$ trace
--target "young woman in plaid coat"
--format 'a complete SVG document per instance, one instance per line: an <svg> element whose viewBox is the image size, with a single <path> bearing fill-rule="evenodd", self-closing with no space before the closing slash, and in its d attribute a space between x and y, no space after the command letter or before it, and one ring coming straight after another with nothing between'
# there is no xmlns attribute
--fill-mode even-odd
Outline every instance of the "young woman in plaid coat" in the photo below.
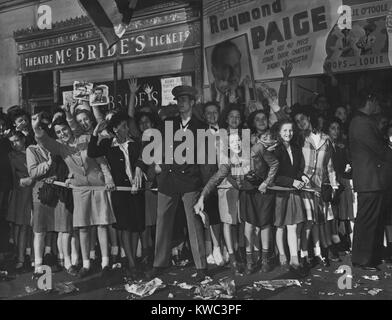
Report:
<svg viewBox="0 0 392 320"><path fill-rule="evenodd" d="M328 197L328 185L337 190L338 184L332 162L333 148L329 136L318 130L316 130L317 118L309 109L301 108L294 113L295 121L300 131L302 150L305 162L304 173L306 177L306 187L314 190L314 192L303 192L302 196L305 208L307 219L307 223L302 235L301 256L305 260L305 264L309 263L308 252L308 242L311 232L314 246L315 263L325 266L329 265L328 259L324 258L321 253L321 246L325 249L332 244L331 237L331 232L328 221L334 220L334 217L330 203L325 201L332 197L332 191Z"/></svg>

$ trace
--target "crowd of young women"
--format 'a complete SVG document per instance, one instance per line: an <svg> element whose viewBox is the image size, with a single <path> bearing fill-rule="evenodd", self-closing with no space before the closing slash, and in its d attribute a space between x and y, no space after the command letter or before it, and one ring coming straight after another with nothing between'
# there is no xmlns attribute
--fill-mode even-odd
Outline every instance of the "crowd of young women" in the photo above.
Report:
<svg viewBox="0 0 392 320"><path fill-rule="evenodd" d="M159 164L147 165L142 158L143 145L140 137L146 130L159 127L167 116L152 105L151 87L145 88L150 102L137 111L133 99L139 89L136 78L131 78L129 85L131 98L128 110L115 110L103 115L97 107L92 108L86 103L75 103L55 110L52 115L41 112L31 116L18 107L13 107L0 117L0 262L5 260L5 254L11 245L17 271L33 268L35 278L43 274L42 265L49 264L59 269L63 268L71 275L83 277L90 275L100 260L100 269L104 277L121 261L128 277L140 278L141 265L146 269L152 266L157 216L157 175L161 174ZM350 251L350 238L356 210L356 199L352 188L349 146L346 138L351 109L343 106L325 110L316 98L314 106L296 106L289 108L284 102L284 91L290 71L285 70L278 105L265 98L259 103L233 101L222 109L222 104L214 101L203 104L201 115L207 128L217 136L216 146L219 151L225 143L218 138L221 129L228 131L228 146L231 151L228 161L214 165L206 165L201 172L204 187L194 208L196 214L207 216L205 235L208 263L221 266L228 264L235 274L250 274L256 271L269 272L278 264L303 277L314 265L328 266L331 261L340 262L340 254ZM173 256L187 249L183 207L179 208L173 238ZM244 156L242 129L250 130L251 157ZM384 128L387 139L392 134L392 130ZM126 187L128 191L120 191L121 187Z"/></svg>

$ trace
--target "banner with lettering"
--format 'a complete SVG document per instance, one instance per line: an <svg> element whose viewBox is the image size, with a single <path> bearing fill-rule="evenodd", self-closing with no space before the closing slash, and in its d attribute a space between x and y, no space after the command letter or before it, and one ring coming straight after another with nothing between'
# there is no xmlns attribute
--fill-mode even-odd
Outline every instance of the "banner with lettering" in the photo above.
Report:
<svg viewBox="0 0 392 320"><path fill-rule="evenodd" d="M333 72L341 72L386 67L391 65L389 54L389 38L391 33L387 29L386 21L388 13L392 6L392 0L385 0L352 6L352 25L351 29L342 29L336 24L326 42L327 60L331 65Z"/></svg>
<svg viewBox="0 0 392 320"><path fill-rule="evenodd" d="M86 41L82 41L62 46L55 46L42 50L25 52L21 56L21 71L26 72L46 70L67 66L82 65L104 61L111 61L117 58L131 58L144 55L184 49L198 45L200 42L199 26L195 23L189 23L162 28L137 32L126 33L119 42L114 44L109 50L101 39L97 38Z"/></svg>
<svg viewBox="0 0 392 320"><path fill-rule="evenodd" d="M224 86L225 82L231 84L235 82L239 83L247 77L254 77L254 81L261 80L274 79L282 77L281 67L288 61L292 62L293 66L292 76L297 76L323 73L323 65L326 58L325 42L328 35L339 18L338 9L342 2L338 0L203 0L205 61L208 72L205 81L211 84L215 83L218 88Z"/></svg>

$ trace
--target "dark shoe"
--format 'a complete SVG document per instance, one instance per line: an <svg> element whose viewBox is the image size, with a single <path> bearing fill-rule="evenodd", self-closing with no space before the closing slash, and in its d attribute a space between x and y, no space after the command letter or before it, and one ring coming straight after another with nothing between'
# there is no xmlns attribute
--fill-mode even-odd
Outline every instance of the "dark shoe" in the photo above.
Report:
<svg viewBox="0 0 392 320"><path fill-rule="evenodd" d="M25 255L24 266L24 270L29 271L30 271L34 270L32 266L31 259L29 255Z"/></svg>
<svg viewBox="0 0 392 320"><path fill-rule="evenodd" d="M180 256L178 255L173 255L171 258L172 262L172 265L175 266L179 266L181 262Z"/></svg>
<svg viewBox="0 0 392 320"><path fill-rule="evenodd" d="M392 257L388 257L390 258L385 258L381 261L384 263L389 266L392 265Z"/></svg>
<svg viewBox="0 0 392 320"><path fill-rule="evenodd" d="M329 259L333 262L340 262L342 261L339 256L337 245L331 245L329 248Z"/></svg>
<svg viewBox="0 0 392 320"><path fill-rule="evenodd" d="M316 265L322 266L320 267L324 267L326 268L330 266L330 264L328 258L326 258L321 256L317 256L314 258Z"/></svg>
<svg viewBox="0 0 392 320"><path fill-rule="evenodd" d="M59 264L55 263L55 264L51 266L51 269L53 273L57 273L63 270L63 269Z"/></svg>
<svg viewBox="0 0 392 320"><path fill-rule="evenodd" d="M55 264L55 260L53 255L51 254L45 254L43 258L43 265L52 266Z"/></svg>
<svg viewBox="0 0 392 320"><path fill-rule="evenodd" d="M230 268L234 276L242 276L241 270L239 265L237 261L232 261L234 262L230 262Z"/></svg>
<svg viewBox="0 0 392 320"><path fill-rule="evenodd" d="M64 270L69 274L69 275L74 276L74 277L78 275L78 271L77 267L72 265L70 268Z"/></svg>
<svg viewBox="0 0 392 320"><path fill-rule="evenodd" d="M246 252L245 248L241 247L239 247L237 252L236 253L236 257L238 262L241 264L245 265L247 261L246 260Z"/></svg>
<svg viewBox="0 0 392 320"><path fill-rule="evenodd" d="M295 275L300 278L303 278L307 276L309 272L300 265L290 265L289 267L289 271L293 273Z"/></svg>
<svg viewBox="0 0 392 320"><path fill-rule="evenodd" d="M267 273L271 271L272 271L272 267L268 259L262 259L262 263L260 271L262 273Z"/></svg>
<svg viewBox="0 0 392 320"><path fill-rule="evenodd" d="M90 268L95 271L99 271L101 268L101 267L100 263L98 259L90 259L90 263L91 267Z"/></svg>
<svg viewBox="0 0 392 320"><path fill-rule="evenodd" d="M102 278L107 278L109 277L111 273L111 269L110 266L104 266L106 267L102 268L101 275Z"/></svg>
<svg viewBox="0 0 392 320"><path fill-rule="evenodd" d="M79 270L78 275L79 278L84 278L88 276L92 273L91 268L89 269L87 269L83 267Z"/></svg>
<svg viewBox="0 0 392 320"><path fill-rule="evenodd" d="M120 261L122 269L125 270L128 268L128 261L126 257L122 257L121 259L120 257Z"/></svg>
<svg viewBox="0 0 392 320"><path fill-rule="evenodd" d="M17 273L20 273L24 271L25 269L25 262L22 262L18 261L15 266L15 269Z"/></svg>
<svg viewBox="0 0 392 320"><path fill-rule="evenodd" d="M180 252L178 257L180 261L188 260L191 261L193 260L193 256L191 250L185 245L184 245Z"/></svg>
<svg viewBox="0 0 392 320"><path fill-rule="evenodd" d="M162 275L164 268L154 267L150 270L151 271L146 272L145 276L147 280L153 280L153 279Z"/></svg>
<svg viewBox="0 0 392 320"><path fill-rule="evenodd" d="M40 272L34 272L32 275L32 280L37 280L41 278L45 273L46 272L42 272L42 271Z"/></svg>
<svg viewBox="0 0 392 320"><path fill-rule="evenodd" d="M255 269L255 267L253 263L247 263L244 273L246 274L244 275L250 275L254 273Z"/></svg>
<svg viewBox="0 0 392 320"><path fill-rule="evenodd" d="M360 269L364 271L371 272L377 272L382 271L376 266L366 265L362 265L353 263L353 267L356 268Z"/></svg>
<svg viewBox="0 0 392 320"><path fill-rule="evenodd" d="M118 255L111 255L109 262L109 264L113 270L114 269L121 268L122 266L120 258Z"/></svg>
<svg viewBox="0 0 392 320"><path fill-rule="evenodd" d="M382 256L382 263L388 264L392 264L392 255L391 248L389 247L384 247L382 251L383 251Z"/></svg>
<svg viewBox="0 0 392 320"><path fill-rule="evenodd" d="M206 279L209 275L207 269L198 269L196 275L195 279L194 277L194 282L199 283L200 283Z"/></svg>
<svg viewBox="0 0 392 320"><path fill-rule="evenodd" d="M302 257L299 255L298 257L300 265L303 267L308 266L306 265L310 265L310 263L308 263L308 259L307 258L309 257Z"/></svg>
<svg viewBox="0 0 392 320"><path fill-rule="evenodd" d="M136 268L126 268L125 270L125 274L126 278L132 281L138 280L140 277L138 272Z"/></svg>

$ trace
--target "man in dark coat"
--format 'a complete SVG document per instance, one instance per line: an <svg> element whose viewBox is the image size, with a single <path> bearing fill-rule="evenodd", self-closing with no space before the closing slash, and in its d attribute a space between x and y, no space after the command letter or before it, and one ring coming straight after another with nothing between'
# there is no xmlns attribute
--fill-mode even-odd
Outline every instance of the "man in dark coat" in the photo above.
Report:
<svg viewBox="0 0 392 320"><path fill-rule="evenodd" d="M195 214L193 207L199 195L202 184L200 166L196 164L197 158L197 129L206 129L206 125L196 118L192 113L192 109L195 103L196 89L186 86L178 86L173 89L172 93L177 100L180 115L165 121L164 127L161 131L162 135L164 148L163 147L164 161L160 166L162 171L158 176L158 205L154 267L148 275L151 279L160 274L165 267L169 267L171 250L171 241L175 224L175 219L177 208L182 200L186 216L189 238L193 257L196 268L198 272L196 279L201 281L205 278L207 269L206 254L204 238L204 228L201 220L199 216ZM177 133L192 134L194 140L193 147L190 145L186 148L186 152L191 151L195 152L193 161L186 160L182 164L183 156L178 155L176 149L183 141L171 141L168 146L164 136L167 135L173 139ZM168 149L172 149L172 154L167 153ZM168 126L172 126L171 128L167 129Z"/></svg>
<svg viewBox="0 0 392 320"><path fill-rule="evenodd" d="M10 191L12 188L12 172L8 156L8 154L11 150L11 146L7 137L6 136L7 122L4 114L0 111L0 265L4 259L4 255L8 249L8 223L6 220L7 211L8 207L8 200Z"/></svg>
<svg viewBox="0 0 392 320"><path fill-rule="evenodd" d="M392 151L384 141L378 129L376 121L371 117L381 112L376 95L367 93L361 93L358 98L358 112L351 122L349 130L349 139L352 161L354 190L358 193L358 210L354 228L353 249L352 260L353 266L361 268L370 271L378 271L377 266L381 261L384 233L384 221L386 210L386 191L388 187L388 177L390 174L390 162Z"/></svg>

